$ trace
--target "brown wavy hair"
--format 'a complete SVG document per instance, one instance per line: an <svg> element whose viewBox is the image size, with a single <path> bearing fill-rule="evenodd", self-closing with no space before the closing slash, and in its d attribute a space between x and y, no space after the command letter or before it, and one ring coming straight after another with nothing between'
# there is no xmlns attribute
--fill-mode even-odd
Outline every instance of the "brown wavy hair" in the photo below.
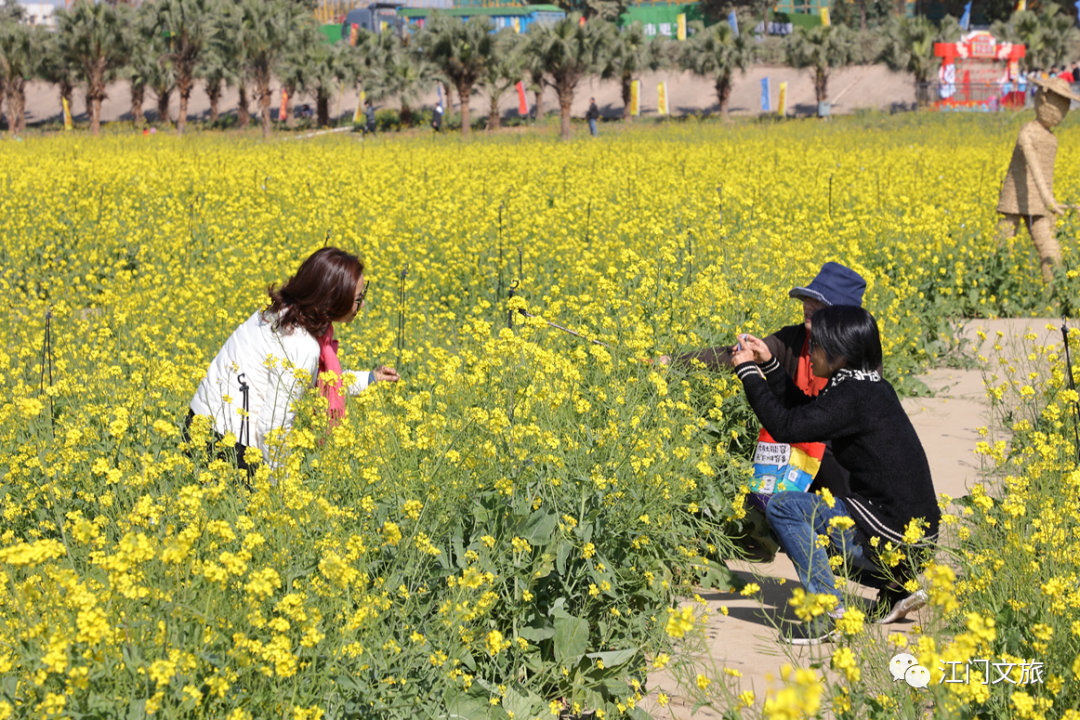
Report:
<svg viewBox="0 0 1080 720"><path fill-rule="evenodd" d="M263 311L264 317L275 316L274 329L289 334L296 327L302 328L317 338L325 334L333 321L349 314L354 306L356 287L364 270L363 259L334 247L324 247L307 258L293 276L279 289L272 283L267 290L272 303Z"/></svg>

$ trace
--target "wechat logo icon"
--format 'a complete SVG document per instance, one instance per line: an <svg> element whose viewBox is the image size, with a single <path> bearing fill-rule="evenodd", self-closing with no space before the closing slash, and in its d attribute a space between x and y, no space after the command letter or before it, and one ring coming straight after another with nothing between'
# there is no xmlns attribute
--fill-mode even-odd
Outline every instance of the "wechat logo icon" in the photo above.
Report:
<svg viewBox="0 0 1080 720"><path fill-rule="evenodd" d="M917 660L913 655L906 653L901 653L894 656L889 662L889 670L895 682L902 680L906 681L912 688L926 688L930 681L930 674L928 669L918 664Z"/></svg>

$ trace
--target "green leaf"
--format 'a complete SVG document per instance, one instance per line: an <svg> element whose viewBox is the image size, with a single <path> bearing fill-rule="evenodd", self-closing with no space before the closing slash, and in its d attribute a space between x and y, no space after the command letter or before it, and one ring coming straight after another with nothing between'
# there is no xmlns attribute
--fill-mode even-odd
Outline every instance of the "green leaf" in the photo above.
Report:
<svg viewBox="0 0 1080 720"><path fill-rule="evenodd" d="M601 660L604 664L605 668L614 668L627 662L639 654L639 650L635 648L613 651L589 653L585 657L595 660Z"/></svg>
<svg viewBox="0 0 1080 720"><path fill-rule="evenodd" d="M703 588L720 590L724 592L736 592L745 587L745 581L736 575L725 565L707 561L702 565L697 565L696 569L701 573L700 584Z"/></svg>
<svg viewBox="0 0 1080 720"><path fill-rule="evenodd" d="M558 522L558 517L554 511L533 511L518 530L518 535L534 546L547 545L552 539L553 534Z"/></svg>
<svg viewBox="0 0 1080 720"><path fill-rule="evenodd" d="M502 701L502 707L508 713L512 713L514 718L529 718L544 714L544 703L542 698L534 693L523 690L520 686L516 684L508 687Z"/></svg>
<svg viewBox="0 0 1080 720"><path fill-rule="evenodd" d="M523 638L531 642L536 643L552 638L555 634L555 628L548 619L542 618L538 622L531 625L520 628L518 634Z"/></svg>
<svg viewBox="0 0 1080 720"><path fill-rule="evenodd" d="M554 623L555 630L554 643L554 650L556 662L561 663L578 657L584 654L588 646L589 630L588 621L571 616L567 617L556 617Z"/></svg>
<svg viewBox="0 0 1080 720"><path fill-rule="evenodd" d="M452 686L447 688L444 694L443 699L449 720L487 720L489 716L489 705L486 691L479 684L473 684L467 692Z"/></svg>

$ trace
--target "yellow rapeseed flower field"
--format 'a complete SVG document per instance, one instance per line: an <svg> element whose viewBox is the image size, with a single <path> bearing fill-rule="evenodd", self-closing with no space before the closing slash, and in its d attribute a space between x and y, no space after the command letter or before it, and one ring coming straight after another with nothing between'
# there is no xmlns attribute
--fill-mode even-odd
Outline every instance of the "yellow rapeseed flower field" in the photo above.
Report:
<svg viewBox="0 0 1080 720"><path fill-rule="evenodd" d="M644 360L794 323L802 310L786 293L834 259L868 278L867 304L882 324L890 380L911 389L913 371L950 351L948 317L1070 310L1071 247L1056 291L1043 290L1028 237L999 242L993 210L1020 118L842 118L828 124L722 126L696 123L643 128L569 145L517 134L465 143L445 137L357 141L350 136L264 143L217 136L49 137L0 148L3 316L0 320L0 514L0 716L319 717L538 717L595 710L600 718L638 710L648 665L679 650L666 626L693 629L693 614L668 612L692 585L732 583L721 562L740 527L744 483L756 429L733 377L666 371ZM329 431L316 392L305 397L280 469L260 469L248 490L234 468L190 454L179 438L188 400L220 345L310 253L327 242L364 256L372 282L366 315L338 332L345 367L398 366L404 381L351 397L346 422ZM1080 195L1080 135L1067 122L1061 131L1057 196L1068 203ZM824 701L809 671L796 670L796 689L771 701L816 710ZM521 308L605 343L593 345L516 313ZM1065 608L1077 578L1063 574L1046 592ZM1074 215L1059 225L1068 239L1080 225ZM194 446L203 447L207 429L194 427Z"/></svg>

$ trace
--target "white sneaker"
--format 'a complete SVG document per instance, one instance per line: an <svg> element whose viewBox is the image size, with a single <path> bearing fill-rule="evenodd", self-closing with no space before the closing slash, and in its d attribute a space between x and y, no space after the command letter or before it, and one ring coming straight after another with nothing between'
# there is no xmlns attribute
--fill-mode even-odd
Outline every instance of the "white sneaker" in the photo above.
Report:
<svg viewBox="0 0 1080 720"><path fill-rule="evenodd" d="M898 621L927 604L929 599L925 590L919 589L914 593L898 598L882 593L878 600L878 605L883 606L881 610L884 614L873 622L879 625L891 624Z"/></svg>

